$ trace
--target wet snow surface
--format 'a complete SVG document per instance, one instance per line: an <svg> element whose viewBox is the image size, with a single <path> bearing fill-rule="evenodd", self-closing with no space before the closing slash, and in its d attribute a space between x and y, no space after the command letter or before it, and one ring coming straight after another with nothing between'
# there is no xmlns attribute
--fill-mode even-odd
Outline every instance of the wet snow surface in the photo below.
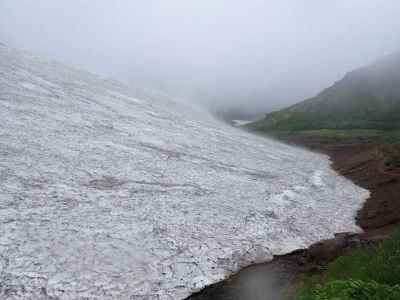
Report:
<svg viewBox="0 0 400 300"><path fill-rule="evenodd" d="M0 46L0 286L2 299L83 299L181 299L206 285L216 282L250 263L266 261L274 254L280 254L307 246L336 232L357 230L352 217L369 193L331 171L326 157L249 134L223 124L208 115L165 100L136 99L129 89L114 81L101 79L96 76Z"/></svg>

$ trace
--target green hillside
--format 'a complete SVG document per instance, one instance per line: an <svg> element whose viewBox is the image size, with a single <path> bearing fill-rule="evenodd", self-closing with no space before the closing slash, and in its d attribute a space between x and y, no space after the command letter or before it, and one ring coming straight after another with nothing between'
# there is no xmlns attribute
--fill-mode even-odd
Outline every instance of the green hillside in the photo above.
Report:
<svg viewBox="0 0 400 300"><path fill-rule="evenodd" d="M268 114L263 120L253 123L249 126L253 129L265 131L282 131L293 132L322 130L347 131L352 130L363 131L368 130L388 131L400 129L400 51L382 59L368 66L356 70L349 73L342 79L316 96L285 109Z"/></svg>

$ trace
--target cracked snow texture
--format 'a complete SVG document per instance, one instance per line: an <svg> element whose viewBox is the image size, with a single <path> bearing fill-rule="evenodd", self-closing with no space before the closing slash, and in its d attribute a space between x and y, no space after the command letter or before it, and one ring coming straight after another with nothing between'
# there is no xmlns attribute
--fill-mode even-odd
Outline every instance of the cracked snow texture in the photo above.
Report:
<svg viewBox="0 0 400 300"><path fill-rule="evenodd" d="M327 157L246 133L215 120L209 115L166 100L137 100L129 89L114 81L101 79L95 75L41 59L0 45L0 294L2 299L161 299L181 299L204 286L220 280L250 263L270 260L273 254L287 253L343 231L357 231L353 217L369 193L354 185L331 170Z"/></svg>

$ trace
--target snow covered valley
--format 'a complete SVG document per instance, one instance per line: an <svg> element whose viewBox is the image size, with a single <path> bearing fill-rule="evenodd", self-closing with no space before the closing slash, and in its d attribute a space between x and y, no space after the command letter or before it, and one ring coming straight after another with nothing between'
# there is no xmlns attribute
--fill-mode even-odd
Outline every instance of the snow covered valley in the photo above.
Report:
<svg viewBox="0 0 400 300"><path fill-rule="evenodd" d="M222 123L206 113L163 99L136 99L132 91L118 82L109 80L0 45L0 299L172 299L182 299L205 286L220 280L252 263L268 261L275 254L283 254L333 236L335 232L358 231L353 218L369 193L334 172L327 157L247 133Z"/></svg>

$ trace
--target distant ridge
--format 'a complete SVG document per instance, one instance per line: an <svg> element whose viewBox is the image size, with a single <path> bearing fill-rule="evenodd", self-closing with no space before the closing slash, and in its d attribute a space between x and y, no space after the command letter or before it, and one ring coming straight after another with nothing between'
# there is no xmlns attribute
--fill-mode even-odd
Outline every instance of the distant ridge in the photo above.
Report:
<svg viewBox="0 0 400 300"><path fill-rule="evenodd" d="M267 114L263 120L253 123L251 126L257 129L268 130L287 130L291 131L321 129L374 129L385 130L400 129L400 50L379 60L365 67L360 68L346 74L342 79L323 91L315 97L307 99L299 103L285 109Z"/></svg>

